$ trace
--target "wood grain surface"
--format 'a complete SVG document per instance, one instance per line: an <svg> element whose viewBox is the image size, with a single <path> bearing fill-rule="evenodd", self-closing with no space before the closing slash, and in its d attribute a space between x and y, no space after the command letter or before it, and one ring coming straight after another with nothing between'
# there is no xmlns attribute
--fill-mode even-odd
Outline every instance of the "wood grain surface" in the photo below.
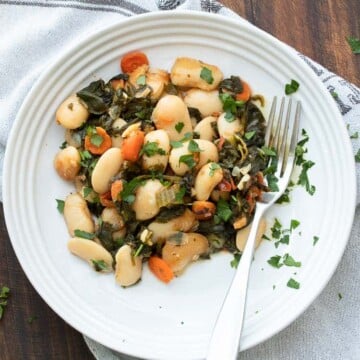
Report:
<svg viewBox="0 0 360 360"><path fill-rule="evenodd" d="M224 0L221 2L252 23L275 36L321 64L359 86L360 82L360 55L352 54L345 37L352 36L360 37L360 0L338 1L332 0ZM2 207L0 207L0 285L7 285L11 290L11 295L3 318L0 322L0 360L7 360L44 360L80 360L94 359L83 341L82 335L69 326L53 312L35 291L23 272L12 248L6 229ZM38 269L42 271L47 269Z"/></svg>

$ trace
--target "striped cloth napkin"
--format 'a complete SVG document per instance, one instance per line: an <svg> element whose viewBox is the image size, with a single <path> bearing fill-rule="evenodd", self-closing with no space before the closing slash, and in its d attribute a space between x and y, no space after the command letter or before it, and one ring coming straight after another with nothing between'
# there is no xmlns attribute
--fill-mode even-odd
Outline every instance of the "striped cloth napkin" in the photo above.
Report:
<svg viewBox="0 0 360 360"><path fill-rule="evenodd" d="M2 167L5 149L11 126L22 102L41 72L61 53L72 47L81 39L126 17L151 11L182 9L188 9L216 13L246 21L228 9L215 1L207 0L30 0L0 0L0 21L3 30L0 35L0 176L2 180ZM325 290L303 315L291 325L268 341L240 354L239 359L277 360L300 359L335 359L360 360L360 292L357 285L360 281L360 246L360 209L358 205L349 244L337 271ZM360 131L360 89L302 55L298 54L314 71L333 96L352 135ZM90 339L84 339L97 360L114 360L131 359L125 355L117 354ZM358 191L357 204L360 204L360 165L357 165ZM360 139L352 139L355 155L360 146ZM344 295L340 301L339 293ZM0 186L0 201L2 195Z"/></svg>

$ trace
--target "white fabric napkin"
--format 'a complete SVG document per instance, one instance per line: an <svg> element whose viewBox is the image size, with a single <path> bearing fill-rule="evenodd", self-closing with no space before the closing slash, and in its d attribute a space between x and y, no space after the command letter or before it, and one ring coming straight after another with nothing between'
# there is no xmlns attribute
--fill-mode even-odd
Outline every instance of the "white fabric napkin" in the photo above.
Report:
<svg viewBox="0 0 360 360"><path fill-rule="evenodd" d="M74 45L81 39L126 17L150 11L181 9L189 9L216 13L245 21L233 12L214 1L208 0L44 0L29 1L25 0L0 0L0 22L2 29L0 36L0 179L2 181L2 169L4 153L10 129L22 102L43 69L61 53ZM335 359L360 360L360 292L358 288L360 281L360 209L358 205L350 240L341 263L334 276L324 291L303 315L291 325L268 341L240 354L239 359L279 360L298 359ZM334 97L351 134L360 133L360 89L305 57L298 55L312 68ZM97 360L110 360L131 359L125 355L117 354L90 339L84 338ZM360 204L360 164L357 168L358 191L357 204ZM360 134L358 139L352 139L355 154L360 147ZM0 186L0 201L2 195Z"/></svg>

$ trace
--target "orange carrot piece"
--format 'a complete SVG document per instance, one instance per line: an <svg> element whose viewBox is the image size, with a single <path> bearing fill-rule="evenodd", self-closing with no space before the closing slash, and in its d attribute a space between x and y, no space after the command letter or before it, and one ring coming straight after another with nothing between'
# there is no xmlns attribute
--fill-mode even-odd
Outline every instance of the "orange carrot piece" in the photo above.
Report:
<svg viewBox="0 0 360 360"><path fill-rule="evenodd" d="M115 206L111 198L111 193L112 192L108 191L99 196L99 199L102 206L107 207L113 207Z"/></svg>
<svg viewBox="0 0 360 360"><path fill-rule="evenodd" d="M250 87L247 82L242 81L243 89L244 90L240 93L236 94L236 100L240 101L244 101L245 102L249 100L251 95L251 91Z"/></svg>
<svg viewBox="0 0 360 360"><path fill-rule="evenodd" d="M116 180L112 183L111 188L111 197L113 202L121 200L120 195L120 194L123 189L123 184L122 180Z"/></svg>
<svg viewBox="0 0 360 360"><path fill-rule="evenodd" d="M128 161L135 162L139 159L139 155L144 142L144 139L145 135L143 131L137 131L135 132L130 134L129 137L125 138L123 141L121 148L123 159Z"/></svg>
<svg viewBox="0 0 360 360"><path fill-rule="evenodd" d="M149 63L147 56L142 52L138 51L137 51L126 54L122 58L120 64L121 68L124 73L130 73L134 71L137 68L142 65L148 65Z"/></svg>
<svg viewBox="0 0 360 360"><path fill-rule="evenodd" d="M86 135L85 138L85 149L92 153L93 154L97 155L101 155L102 154L112 146L112 142L111 137L107 134L106 130L101 127L96 127L95 130L96 130L96 134L102 138L102 142L98 145L94 144L91 137L94 135Z"/></svg>
<svg viewBox="0 0 360 360"><path fill-rule="evenodd" d="M168 264L162 259L156 256L151 256L148 261L149 267L150 269L157 278L162 281L166 283L168 283L174 278L174 274L172 270Z"/></svg>

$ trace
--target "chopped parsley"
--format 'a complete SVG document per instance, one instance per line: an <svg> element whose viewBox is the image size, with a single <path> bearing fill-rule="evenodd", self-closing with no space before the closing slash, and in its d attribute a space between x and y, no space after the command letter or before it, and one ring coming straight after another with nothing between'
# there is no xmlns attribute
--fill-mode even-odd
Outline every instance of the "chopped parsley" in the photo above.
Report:
<svg viewBox="0 0 360 360"><path fill-rule="evenodd" d="M213 162L212 164L211 162L209 169L210 167L209 175L210 177L214 176L214 174L217 169L221 169L221 166L218 164Z"/></svg>
<svg viewBox="0 0 360 360"><path fill-rule="evenodd" d="M287 286L294 289L299 289L300 287L300 283L295 280L292 278L291 277L287 283Z"/></svg>
<svg viewBox="0 0 360 360"><path fill-rule="evenodd" d="M143 73L143 75L141 75L137 78L136 83L138 85L145 85L146 83L146 77Z"/></svg>
<svg viewBox="0 0 360 360"><path fill-rule="evenodd" d="M347 41L350 46L351 50L354 54L360 54L360 39L351 36L345 39L347 40Z"/></svg>
<svg viewBox="0 0 360 360"><path fill-rule="evenodd" d="M102 144L104 140L103 137L98 134L93 134L90 136L90 140L91 144L97 147L98 147Z"/></svg>
<svg viewBox="0 0 360 360"><path fill-rule="evenodd" d="M281 204L290 203L290 196L289 196L292 189L295 184L294 183L290 181L287 187L284 192L279 198L276 202L276 204Z"/></svg>
<svg viewBox="0 0 360 360"><path fill-rule="evenodd" d="M104 260L97 260L91 259L91 261L94 267L95 271L106 271L108 270L108 266Z"/></svg>
<svg viewBox="0 0 360 360"><path fill-rule="evenodd" d="M272 157L276 157L277 155L277 154L274 148L270 148L265 146L262 146L261 150L265 156L266 155Z"/></svg>
<svg viewBox="0 0 360 360"><path fill-rule="evenodd" d="M10 289L6 286L2 286L0 292L0 320L2 319L5 309L7 305L7 300L9 297L10 293Z"/></svg>
<svg viewBox="0 0 360 360"><path fill-rule="evenodd" d="M61 149L65 149L67 147L67 143L65 140L60 146L59 148Z"/></svg>
<svg viewBox="0 0 360 360"><path fill-rule="evenodd" d="M234 257L231 261L230 263L231 267L235 268L236 269L238 267L241 257L242 254L239 252L235 252L233 255Z"/></svg>
<svg viewBox="0 0 360 360"><path fill-rule="evenodd" d="M225 119L229 122L233 122L236 118L236 116L238 108L243 108L245 103L244 101L239 101L234 99L230 94L226 93L222 93L218 95L223 105L223 109L226 114L225 115Z"/></svg>
<svg viewBox="0 0 360 360"><path fill-rule="evenodd" d="M356 132L350 135L350 139L358 139L359 138L359 134L360 133Z"/></svg>
<svg viewBox="0 0 360 360"><path fill-rule="evenodd" d="M186 192L186 188L184 187L180 187L179 191L175 194L175 201L179 203L183 203L183 198Z"/></svg>
<svg viewBox="0 0 360 360"><path fill-rule="evenodd" d="M342 300L343 297L341 293L338 293L339 302L341 300Z"/></svg>
<svg viewBox="0 0 360 360"><path fill-rule="evenodd" d="M277 249L280 244L286 244L288 245L290 241L290 235L294 229L296 229L300 224L301 223L297 220L293 219L290 221L290 226L288 229L284 229L282 225L279 220L275 218L273 226L270 229L271 233L271 237L275 240L276 240L274 244Z"/></svg>
<svg viewBox="0 0 360 360"><path fill-rule="evenodd" d="M34 320L36 320L39 318L35 315L31 315L33 316L29 316L27 322L30 324L32 324Z"/></svg>
<svg viewBox="0 0 360 360"><path fill-rule="evenodd" d="M84 198L85 198L92 193L93 189L90 187L84 187L83 190L83 194Z"/></svg>
<svg viewBox="0 0 360 360"><path fill-rule="evenodd" d="M141 243L138 248L134 254L134 258L135 257L139 256L142 251L144 247L144 243Z"/></svg>
<svg viewBox="0 0 360 360"><path fill-rule="evenodd" d="M244 137L246 140L249 140L253 138L256 133L256 132L254 129L253 131L245 132Z"/></svg>
<svg viewBox="0 0 360 360"><path fill-rule="evenodd" d="M190 132L186 132L188 133L185 133L183 138L179 141L170 141L170 144L172 148L179 148L183 146L183 142L190 140L192 136L192 133Z"/></svg>
<svg viewBox="0 0 360 360"><path fill-rule="evenodd" d="M123 184L123 189L120 195L121 199L126 202L130 204L134 202L135 201L135 197L134 193L138 187L144 185L144 180L138 178L134 178L129 182L125 183L124 181Z"/></svg>
<svg viewBox="0 0 360 360"><path fill-rule="evenodd" d="M200 78L207 82L208 84L212 84L214 81L213 75L211 70L206 67L202 67L202 69L200 73Z"/></svg>
<svg viewBox="0 0 360 360"><path fill-rule="evenodd" d="M196 166L196 162L193 155L191 154L186 154L188 155L184 155L180 156L179 161L179 163L183 163L185 164L191 169Z"/></svg>
<svg viewBox="0 0 360 360"><path fill-rule="evenodd" d="M74 231L74 235L77 237L83 238L89 240L93 240L95 238L95 234L93 233L91 233L77 229L75 230Z"/></svg>
<svg viewBox="0 0 360 360"><path fill-rule="evenodd" d="M232 216L232 214L233 214L229 204L226 200L222 199L218 199L220 200L217 203L216 211L216 215L222 220L225 222L229 220Z"/></svg>
<svg viewBox="0 0 360 360"><path fill-rule="evenodd" d="M297 81L292 79L290 83L285 85L285 94L288 95L289 95L296 92L298 89L300 85Z"/></svg>
<svg viewBox="0 0 360 360"><path fill-rule="evenodd" d="M292 232L292 230L296 229L300 224L300 222L298 220L294 219L292 219L290 225L290 232Z"/></svg>
<svg viewBox="0 0 360 360"><path fill-rule="evenodd" d="M63 200L55 199L57 203L57 209L61 215L62 213L63 215L64 209L65 201Z"/></svg>
<svg viewBox="0 0 360 360"><path fill-rule="evenodd" d="M317 188L313 185L311 185L307 173L309 169L315 165L314 161L308 160L302 163L302 169L297 183L300 185L302 185L310 195L313 195L315 193L316 189ZM360 160L360 149L359 151L359 162Z"/></svg>
<svg viewBox="0 0 360 360"><path fill-rule="evenodd" d="M359 148L355 156L355 160L356 162L360 162L360 150Z"/></svg>
<svg viewBox="0 0 360 360"><path fill-rule="evenodd" d="M175 126L175 130L179 133L181 133L181 132L185 125L183 122L178 122Z"/></svg>
<svg viewBox="0 0 360 360"><path fill-rule="evenodd" d="M317 236L313 236L313 246L315 246L319 239L319 237Z"/></svg>
<svg viewBox="0 0 360 360"><path fill-rule="evenodd" d="M287 253L283 256L283 261L284 265L291 267L301 267L301 262L297 261L295 261L295 259Z"/></svg>
<svg viewBox="0 0 360 360"><path fill-rule="evenodd" d="M190 140L188 146L188 150L193 153L196 153L204 151L200 149L198 144L194 140Z"/></svg>
<svg viewBox="0 0 360 360"><path fill-rule="evenodd" d="M276 268L279 268L283 266L283 264L281 262L281 256L279 255L274 255L276 256L272 256L267 262L272 266Z"/></svg>
<svg viewBox="0 0 360 360"><path fill-rule="evenodd" d="M148 142L144 144L140 152L140 156L142 156L144 154L149 157L153 156L157 154L161 155L165 155L167 153L161 148L160 148L157 142Z"/></svg>

